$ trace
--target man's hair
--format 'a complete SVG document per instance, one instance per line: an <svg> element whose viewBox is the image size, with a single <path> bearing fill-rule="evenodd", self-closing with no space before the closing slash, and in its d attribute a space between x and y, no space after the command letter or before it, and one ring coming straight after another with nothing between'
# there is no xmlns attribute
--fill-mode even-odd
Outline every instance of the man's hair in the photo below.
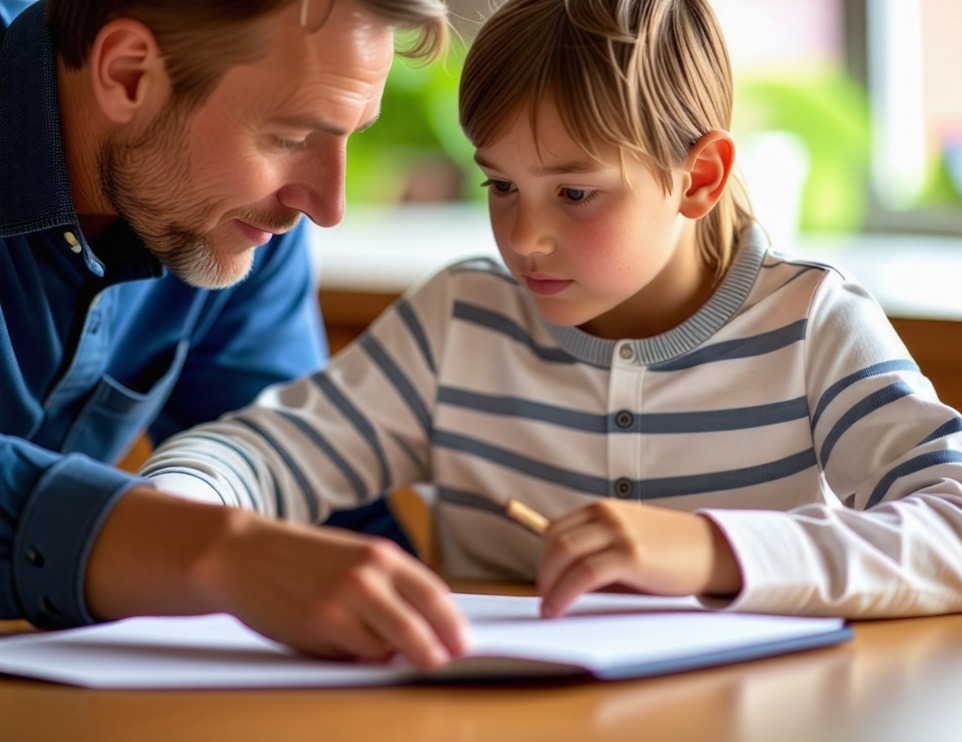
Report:
<svg viewBox="0 0 962 742"><path fill-rule="evenodd" d="M537 105L547 97L554 100L569 136L591 156L596 158L599 145L615 145L624 155L637 155L661 181L666 192L670 191L672 170L683 162L693 145L712 129L729 129L731 119L732 77L725 39L707 0L508 0L484 24L468 52L462 74L459 101L461 126L476 148L494 142L527 108L532 128L537 125ZM697 222L697 240L702 255L720 278L728 267L738 235L753 217L744 186L733 172L725 193L710 214Z"/></svg>
<svg viewBox="0 0 962 742"><path fill-rule="evenodd" d="M142 22L153 32L162 51L174 96L189 105L199 104L214 88L228 69L236 65L256 61L265 51L255 20L299 2L306 11L310 3L327 6L318 11L311 9L310 15L326 19L332 3L344 0L149 0L47 0L46 17L56 49L69 69L78 69L86 62L97 34L110 21L119 18L129 18ZM413 42L397 51L404 56L432 60L444 50L448 35L447 10L443 0L353 0L363 9L395 28L414 32Z"/></svg>

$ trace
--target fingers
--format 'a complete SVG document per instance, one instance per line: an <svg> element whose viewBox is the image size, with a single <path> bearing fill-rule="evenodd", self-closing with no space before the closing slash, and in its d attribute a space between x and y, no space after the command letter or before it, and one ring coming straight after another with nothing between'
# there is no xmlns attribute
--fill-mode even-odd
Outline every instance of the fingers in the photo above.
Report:
<svg viewBox="0 0 962 742"><path fill-rule="evenodd" d="M352 588L357 595L361 620L387 644L403 655L416 667L423 670L435 669L466 650L467 625L451 598L447 586L422 564L391 544L382 543L373 549L364 568L368 575Z"/></svg>
<svg viewBox="0 0 962 742"><path fill-rule="evenodd" d="M386 647L405 656L414 666L422 670L435 669L464 652L467 644L467 625L451 598L447 586L422 564L388 542L376 541L361 547L357 562L343 572L337 582L334 599L338 605L347 607L346 625L366 627L367 633L345 633L339 643L346 651L359 657L381 659L384 654L376 647ZM332 598L321 599L330 604Z"/></svg>
<svg viewBox="0 0 962 742"><path fill-rule="evenodd" d="M588 506L552 523L545 535L545 548L539 575L539 592L542 596L542 615L549 616L559 615L582 593L619 583L633 590L663 595L717 594L730 595L741 589L741 571L733 551L721 531L707 518L702 515L630 503L603 501Z"/></svg>
<svg viewBox="0 0 962 742"><path fill-rule="evenodd" d="M624 561L611 551L600 550L568 565L550 584L543 587L539 584L539 592L542 597L541 612L543 617L550 618L562 615L581 594L594 591L617 582L624 575Z"/></svg>
<svg viewBox="0 0 962 742"><path fill-rule="evenodd" d="M382 660L400 652L421 670L433 669L465 651L467 627L445 584L423 564L391 542L331 528L305 527L238 512L235 517L242 521L209 551L203 567L197 568L206 593L214 596L215 609L231 612L259 633L305 652L324 657Z"/></svg>
<svg viewBox="0 0 962 742"><path fill-rule="evenodd" d="M546 535L545 551L538 579L538 590L542 598L541 612L546 618L562 614L580 594L598 589L618 580L624 573L624 558L618 546L619 541L618 534L605 521L599 521L596 514L585 508L553 523Z"/></svg>
<svg viewBox="0 0 962 742"><path fill-rule="evenodd" d="M449 588L437 575L424 568L417 562L418 569L411 575L411 579L399 583L399 592L418 612L425 620L452 656L459 656L467 652L469 647L469 628L466 620L451 598Z"/></svg>
<svg viewBox="0 0 962 742"><path fill-rule="evenodd" d="M585 508L553 521L544 535L544 555L538 577L539 589L543 590L551 587L565 569L608 545L609 539L604 529L598 526L589 510Z"/></svg>

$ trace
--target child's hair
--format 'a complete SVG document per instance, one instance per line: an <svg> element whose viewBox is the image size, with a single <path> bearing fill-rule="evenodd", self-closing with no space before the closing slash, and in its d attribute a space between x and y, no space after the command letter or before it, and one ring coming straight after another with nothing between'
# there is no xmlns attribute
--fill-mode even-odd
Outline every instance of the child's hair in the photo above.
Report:
<svg viewBox="0 0 962 742"><path fill-rule="evenodd" d="M707 0L507 0L486 22L467 53L460 86L460 120L465 133L477 148L494 142L528 108L533 128L537 122L537 104L547 97L553 99L569 135L591 156L597 158L597 145L610 144L645 161L668 193L671 186L671 171L683 162L693 145L711 130L730 128L733 80L724 36ZM720 278L728 267L738 235L753 218L746 191L734 172L725 192L713 210L697 224L697 240L702 256Z"/></svg>

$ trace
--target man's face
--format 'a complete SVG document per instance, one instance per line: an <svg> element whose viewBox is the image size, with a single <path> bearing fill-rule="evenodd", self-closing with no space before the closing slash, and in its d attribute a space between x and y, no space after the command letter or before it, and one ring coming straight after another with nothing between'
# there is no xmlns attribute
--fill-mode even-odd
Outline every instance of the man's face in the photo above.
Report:
<svg viewBox="0 0 962 742"><path fill-rule="evenodd" d="M171 103L137 136L114 135L102 148L98 162L105 195L149 247L175 274L192 285L210 288L226 287L242 279L250 271L254 249L275 235L292 229L303 213L320 226L333 226L342 219L344 208L345 147L350 134L371 124L378 115L384 85L393 57L393 34L386 25L362 12L353 2L337 0L322 27L310 34L298 25L299 2L261 21L268 53L255 63L232 68L200 106L188 112Z"/></svg>

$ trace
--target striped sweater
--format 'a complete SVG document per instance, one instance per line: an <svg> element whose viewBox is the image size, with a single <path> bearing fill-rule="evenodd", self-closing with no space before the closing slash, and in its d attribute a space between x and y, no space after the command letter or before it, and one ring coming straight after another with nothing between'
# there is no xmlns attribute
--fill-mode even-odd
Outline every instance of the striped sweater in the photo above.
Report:
<svg viewBox="0 0 962 742"><path fill-rule="evenodd" d="M962 418L939 401L874 299L858 283L832 267L771 252L759 227L748 230L728 274L698 313L669 332L647 339L604 340L575 328L546 325L528 296L502 267L484 258L456 263L403 296L323 370L298 382L270 388L250 407L172 439L158 450L143 471L163 489L301 521L322 522L331 511L368 502L399 486L430 481L435 487L434 513L445 571L452 576L532 580L537 569L540 542L502 514L503 502L516 496L552 518L595 499L608 497L703 513L722 528L743 570L744 589L727 607L740 610L868 617L962 611Z"/></svg>

